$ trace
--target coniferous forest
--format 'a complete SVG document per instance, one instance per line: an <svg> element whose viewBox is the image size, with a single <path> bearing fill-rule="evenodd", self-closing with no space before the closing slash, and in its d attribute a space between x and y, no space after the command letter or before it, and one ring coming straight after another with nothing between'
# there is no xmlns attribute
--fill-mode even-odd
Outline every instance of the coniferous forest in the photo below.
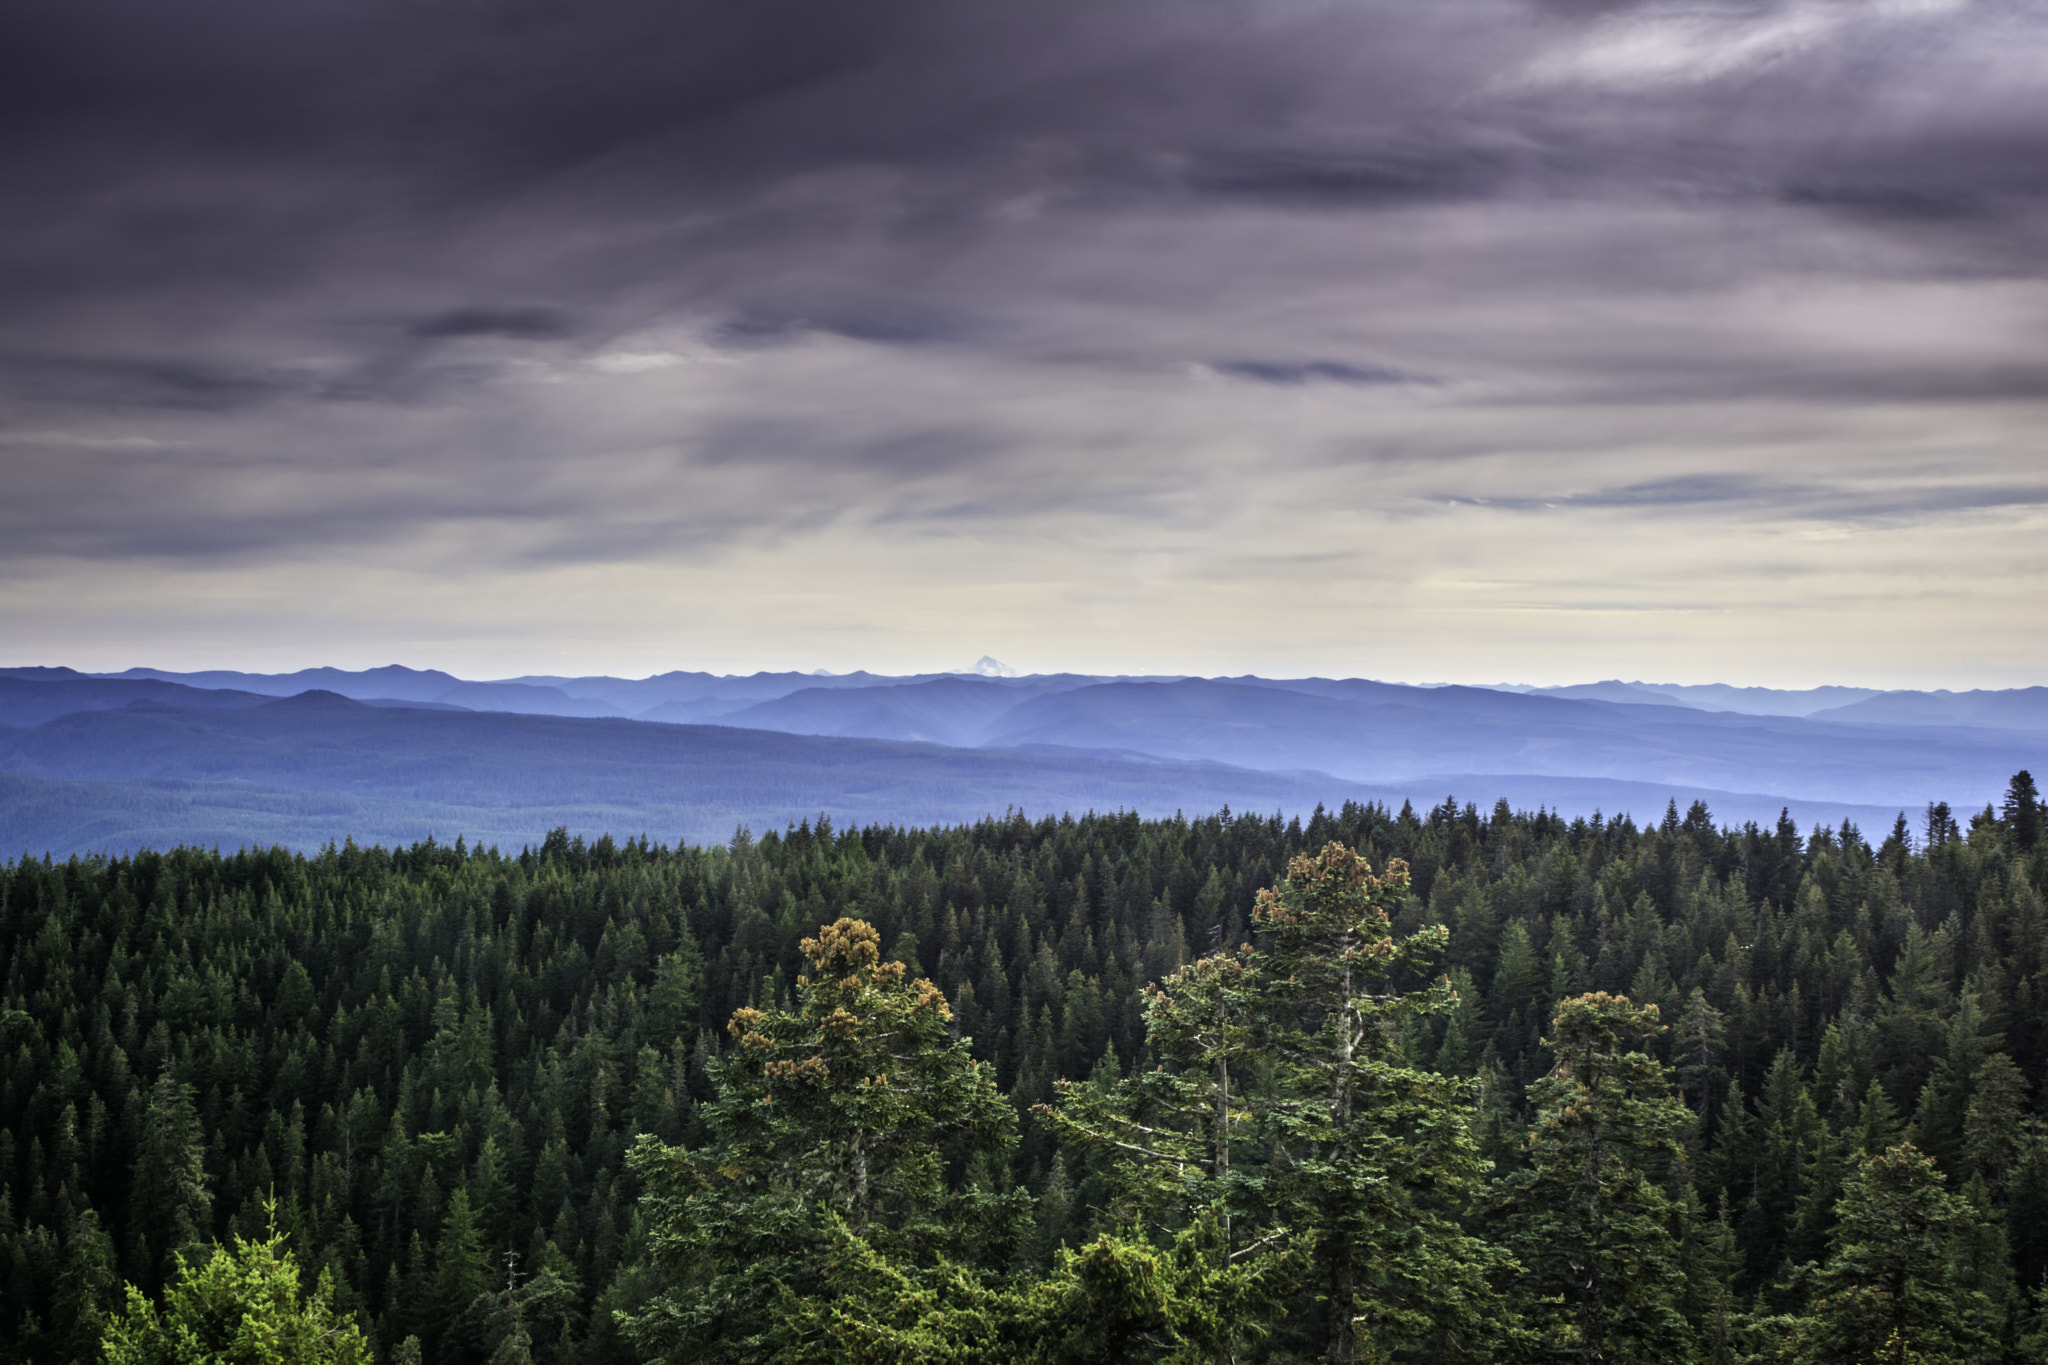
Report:
<svg viewBox="0 0 2048 1365"><path fill-rule="evenodd" d="M1311 817L991 819L970 827L833 829L825 820L709 848L551 837L518 853L436 844L18 861L0 869L0 1359L175 1361L164 1324L240 1322L272 1352L210 1358L482 1362L1094 1360L2020 1361L2048 1359L2048 919L2042 802L2024 772L1999 805L1971 815L1936 806L1887 830L1717 827L1704 805L1647 824L1445 804L1425 813L1352 805Z"/></svg>

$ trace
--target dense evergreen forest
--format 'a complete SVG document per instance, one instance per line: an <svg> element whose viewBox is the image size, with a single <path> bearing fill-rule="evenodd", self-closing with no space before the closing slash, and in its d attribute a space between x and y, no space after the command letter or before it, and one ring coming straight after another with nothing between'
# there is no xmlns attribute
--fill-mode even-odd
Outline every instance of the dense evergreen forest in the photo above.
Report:
<svg viewBox="0 0 2048 1365"><path fill-rule="evenodd" d="M286 1255L383 1361L913 1358L1190 1359L2048 1360L2048 1134L2039 1117L2048 1055L2048 934L2042 804L2022 773L2001 806L1959 819L1942 805L1871 840L1853 827L1717 829L1703 805L1648 825L1445 804L1426 813L1350 805L1309 818L1007 818L934 831L810 824L705 849L554 836L517 854L441 844L15 861L0 874L0 1341L4 1361L95 1360L127 1285L159 1297L216 1241Z"/></svg>

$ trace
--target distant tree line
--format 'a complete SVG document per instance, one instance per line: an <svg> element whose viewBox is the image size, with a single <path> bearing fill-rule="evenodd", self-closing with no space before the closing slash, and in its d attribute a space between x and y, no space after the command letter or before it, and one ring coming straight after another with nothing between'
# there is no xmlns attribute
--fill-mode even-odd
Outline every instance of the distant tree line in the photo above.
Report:
<svg viewBox="0 0 2048 1365"><path fill-rule="evenodd" d="M15 861L0 873L0 1361L177 1359L163 1343L221 1331L284 1344L271 1359L593 1362L671 1360L2048 1360L2048 1020L2043 805L2025 772L1998 806L1961 816L1938 804L1873 843L1855 829L1717 828L1702 804L1650 825L1444 804L1426 813L1352 804L1308 818L1006 818L937 831L809 824L708 849L553 836L517 855L441 844Z"/></svg>

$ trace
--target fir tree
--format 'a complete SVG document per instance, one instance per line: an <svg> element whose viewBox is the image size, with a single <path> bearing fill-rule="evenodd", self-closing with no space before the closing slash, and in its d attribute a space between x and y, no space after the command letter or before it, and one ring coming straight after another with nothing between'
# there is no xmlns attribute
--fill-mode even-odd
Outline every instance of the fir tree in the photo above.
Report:
<svg viewBox="0 0 2048 1365"><path fill-rule="evenodd" d="M108 1323L100 1346L107 1365L346 1365L370 1365L370 1348L354 1324L332 1311L332 1281L323 1274L309 1296L302 1292L298 1265L273 1223L265 1240L237 1239L234 1249L216 1248L206 1260L180 1266L159 1307L129 1285L125 1313ZM273 1219L277 1205L267 1205Z"/></svg>
<svg viewBox="0 0 2048 1365"><path fill-rule="evenodd" d="M1127 1078L1113 1076L1077 1085L1061 1081L1058 1105L1039 1108L1063 1137L1111 1157L1126 1236L1144 1241L1147 1226L1167 1231L1180 1266L1193 1257L1203 1262L1203 1273L1179 1275L1185 1291L1207 1294L1208 1302L1171 1315L1161 1312L1160 1350L1201 1349L1217 1362L1233 1360L1240 1337L1264 1329L1275 1269L1286 1256L1287 1228L1262 1221L1258 1192L1264 1173L1235 1170L1236 1151L1254 1137L1259 1105L1249 1067L1260 1000L1257 955L1247 944L1241 949L1210 954L1181 969L1146 993L1146 1046L1158 1063ZM1081 1261L1066 1263L1077 1271L1117 1263L1100 1247Z"/></svg>
<svg viewBox="0 0 2048 1365"><path fill-rule="evenodd" d="M1722 1208L1741 1255L1718 1286L1690 1283L1681 1311L1696 1323L1725 1288L1728 1331L1698 1349L1769 1358L1809 1307L1851 1174L1911 1128L1938 1145L1951 1192L1980 1174L2018 1286L2048 1277L2048 1147L2032 1109L2048 1071L2048 925L2041 855L2016 844L2017 805L1918 845L1897 828L1878 851L1850 832L1658 826L1468 810L1449 802L1423 816L1352 804L1304 823L1232 814L1150 822L1125 815L987 822L947 829L793 830L701 849L554 837L523 851L343 845L319 852L182 850L0 866L0 1365L78 1357L120 1304L118 1275L150 1291L216 1236L260 1233L266 1187L309 1279L331 1272L336 1313L362 1312L387 1356L416 1333L447 1353L495 1351L510 1328L437 1320L438 1254L457 1190L466 1190L481 1247L525 1255L518 1298L537 1365L627 1365L641 1358L611 1323L660 1297L625 1150L637 1132L708 1154L723 1026L737 1006L795 1012L803 930L853 906L950 1000L976 996L967 1053L991 1064L1021 1122L1016 1145L977 1164L960 1132L939 1135L947 1192L1040 1190L1039 1225L996 1270L995 1242L964 1226L953 1279L937 1259L887 1250L882 1267L931 1297L885 1305L902 1342L964 1309L1003 1319L1002 1350L1080 1351L1090 1322L1143 1355L1188 1350L1217 1310L1217 1263L1284 1227L1290 1236L1235 1262L1310 1245L1315 1181L1265 1114L1321 1095L1262 1058L1263 1040L1232 1061L1229 1228L1205 1212L1207 1166L1183 1203L1158 1202L1145 1230L1108 1154L1030 1113L1065 1075L1112 1089L1167 1071L1214 1080L1210 1062L1177 1063L1144 1039L1145 973L1223 925L1222 944L1272 940L1252 926L1253 890L1332 839L1416 872L1386 906L1399 933L1442 921L1458 1005L1389 1019L1386 1064L1472 1082L1477 1098L1453 1107L1503 1179L1530 1164L1528 1080L1504 1074L1489 1015L1525 974L1513 925L1543 965L1538 1018L1564 997L1638 981L1671 1006L1670 1061L1701 1127L1668 1181L1689 1282L1713 1275L1701 1249ZM1273 1261L1271 1336L1238 1335L1235 1350L1282 1365L1326 1350L1325 1270L1293 1282L1299 1259ZM2024 1297L1984 1360L2048 1336ZM1421 992L1433 969L1396 972L1375 995ZM1998 1238L1984 1231L1968 1261L1992 1283ZM1801 1082L1834 1141L1815 1133L1786 1075ZM887 1216L859 1239L867 1247L893 1236Z"/></svg>
<svg viewBox="0 0 2048 1365"><path fill-rule="evenodd" d="M2024 851L2031 851L2042 841L2044 812L2037 787L2029 771L2021 770L2011 778L2002 806L2003 822L2016 847Z"/></svg>
<svg viewBox="0 0 2048 1365"><path fill-rule="evenodd" d="M1439 926L1397 938L1389 914L1410 880L1407 865L1396 859L1377 877L1354 851L1332 842L1316 855L1293 858L1280 885L1258 893L1252 918L1265 941L1258 957L1258 1035L1272 1066L1272 1094L1259 1118L1273 1153L1259 1196L1274 1223L1313 1234L1321 1304L1323 1358L1336 1363L1358 1359L1363 1347L1381 1354L1417 1352L1440 1359L1480 1349L1500 1324L1487 1275L1504 1262L1498 1250L1463 1232L1455 1220L1484 1170L1471 1132L1473 1085L1408 1066L1397 1045L1401 1023L1420 1015L1445 1013L1453 1003L1449 982L1403 990L1401 980L1422 975L1442 948L1446 932Z"/></svg>
<svg viewBox="0 0 2048 1365"><path fill-rule="evenodd" d="M1692 1346L1692 1331L1679 1309L1685 1290L1680 1249L1674 1233L1680 1211L1662 1184L1692 1119L1674 1096L1662 1065L1630 1044L1645 1034L1660 1032L1655 1006L1637 1007L1626 998L1596 993L1561 1002L1545 1043L1558 1059L1555 1070L1529 1087L1536 1122L1529 1136L1529 1168L1508 1178L1493 1196L1508 1244L1525 1268L1515 1287L1536 1350L1588 1362L1657 1362L1683 1358Z"/></svg>
<svg viewBox="0 0 2048 1365"><path fill-rule="evenodd" d="M1958 1240L1977 1232L1975 1210L1945 1190L1945 1179L1930 1159L1907 1143L1868 1157L1851 1176L1838 1209L1838 1220L1827 1263L1815 1276L1811 1318L1792 1343L1797 1359L1815 1365L1863 1365L1870 1361L1951 1365L1973 1360L1989 1342L1983 1327L1993 1307L1981 1288L1970 1287L1957 1260Z"/></svg>
<svg viewBox="0 0 2048 1365"><path fill-rule="evenodd" d="M643 1137L628 1161L643 1183L654 1257L669 1277L669 1289L622 1324L644 1349L685 1349L704 1359L804 1359L803 1330L820 1315L853 1331L842 1312L886 1322L901 1305L840 1298L830 1272L866 1275L875 1287L921 1285L941 1254L1002 1268L1022 1235L1023 1196L948 1175L948 1146L962 1158L1002 1158L1015 1139L1015 1113L996 1092L988 1067L972 1059L968 1041L950 1037L947 999L929 980L908 981L902 963L880 960L878 932L861 920L841 919L802 944L812 974L799 977L796 1008L742 1007L730 1020L735 1047L714 1068L715 1100L705 1109L714 1144L699 1154Z"/></svg>
<svg viewBox="0 0 2048 1365"><path fill-rule="evenodd" d="M450 1198L434 1254L430 1297L440 1346L436 1358L449 1361L465 1358L465 1344L450 1340L444 1326L462 1320L478 1297L487 1291L489 1279L488 1255L482 1241L466 1187L459 1187Z"/></svg>
<svg viewBox="0 0 2048 1365"><path fill-rule="evenodd" d="M205 1165L205 1144L190 1086L177 1081L167 1072L152 1086L142 1120L135 1161L132 1200L138 1225L147 1230L158 1267L165 1259L201 1241L210 1230L212 1202Z"/></svg>

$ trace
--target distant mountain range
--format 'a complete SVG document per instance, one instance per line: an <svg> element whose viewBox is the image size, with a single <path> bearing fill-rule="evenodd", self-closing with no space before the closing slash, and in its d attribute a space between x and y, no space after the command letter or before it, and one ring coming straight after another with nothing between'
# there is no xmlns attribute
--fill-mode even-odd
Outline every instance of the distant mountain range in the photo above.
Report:
<svg viewBox="0 0 2048 1365"><path fill-rule="evenodd" d="M1799 690L1784 690L1716 684L1698 685L1659 684L1611 680L1603 682L1544 688L1501 685L1496 689L1577 699L1689 706L1696 709L1779 716L1805 716L1883 695L1876 689L1830 686Z"/></svg>
<svg viewBox="0 0 2048 1365"><path fill-rule="evenodd" d="M896 689L935 683L991 683L1028 696L1107 683L1200 681L1182 675L1102 676L1072 674L1022 675L986 655L974 667L955 673L900 675L763 672L745 676L676 671L643 678L533 675L490 681L464 680L438 670L416 670L394 665L357 672L320 667L282 675L218 670L184 673L138 667L111 674L89 674L62 667L0 667L0 678L27 681L153 681L209 690L232 690L278 698L321 689L357 700L437 703L471 710L573 716L601 715L698 723L803 692ZM1610 680L1550 688L1502 683L1483 690L1575 700L1666 706L1758 716L1813 717L1871 724L1953 725L2048 731L2048 687L1990 691L1890 691L1833 685L1801 690ZM1325 679L1272 680L1247 676L1223 681L1319 694L1376 686L1406 693L1444 688Z"/></svg>
<svg viewBox="0 0 2048 1365"><path fill-rule="evenodd" d="M980 818L1016 805L1035 815L1087 809L1304 811L1319 801L1459 799L1657 817L1668 800L1706 799L1721 821L1772 820L1786 806L1801 820L1880 822L1944 799L1966 812L1996 797L2013 771L2048 760L2048 687L1989 692L1889 692L1837 687L1797 691L1610 681L1569 687L1421 687L1364 680L1013 675L989 658L968 672L919 676L667 673L644 679L536 676L486 682L401 667L271 674L134 669L96 676L54 667L0 669L0 848L60 853L186 840L315 844L348 835L389 841L459 833L519 844L563 823L583 832L721 838L742 822L763 830L825 811L838 821L920 823Z"/></svg>

